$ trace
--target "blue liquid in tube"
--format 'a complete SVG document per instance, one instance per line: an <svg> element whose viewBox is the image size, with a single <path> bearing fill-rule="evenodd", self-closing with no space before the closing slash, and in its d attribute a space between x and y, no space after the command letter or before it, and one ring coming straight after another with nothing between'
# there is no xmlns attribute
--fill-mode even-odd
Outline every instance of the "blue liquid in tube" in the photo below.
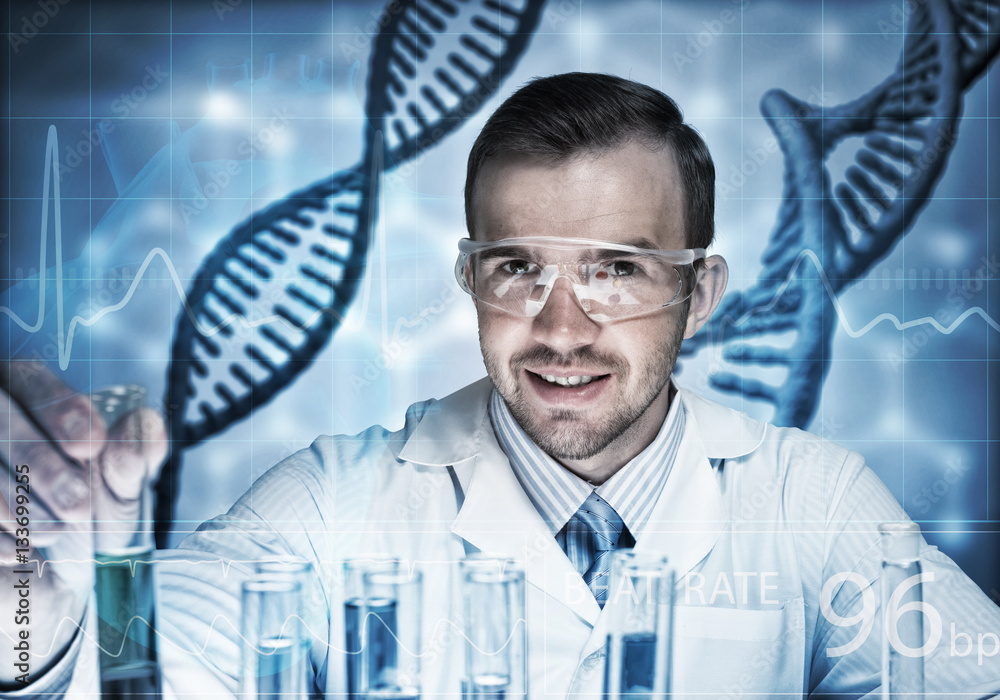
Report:
<svg viewBox="0 0 1000 700"><path fill-rule="evenodd" d="M98 631L100 646L100 663L101 693L103 698L160 698L160 685L153 628L154 594L151 562L152 550L141 548L117 553L96 553L96 586L99 616Z"/></svg>
<svg viewBox="0 0 1000 700"><path fill-rule="evenodd" d="M630 694L630 700L640 700L653 697L652 692L654 677L656 646L656 636L651 634L625 636L622 640L621 694ZM606 663L605 670L605 689L609 684L610 664ZM610 639L607 646L607 656L610 657Z"/></svg>
<svg viewBox="0 0 1000 700"><path fill-rule="evenodd" d="M267 638L260 641L260 654L258 668L257 700L276 700L293 697L304 697L306 672L304 666L307 662L308 657L302 645L296 645L294 640L286 638Z"/></svg>
<svg viewBox="0 0 1000 700"><path fill-rule="evenodd" d="M353 700L362 700L372 695L371 690L378 689L380 676L385 669L395 669L397 653L396 630L396 601L376 600L369 601L366 609L363 601L354 597L345 602L345 640L348 699ZM367 632L368 664L367 685L369 692L364 694L360 685L363 670L361 633L363 624ZM397 700L412 696L408 695L391 696ZM367 615L367 623L363 619ZM381 698L389 696L377 695Z"/></svg>
<svg viewBox="0 0 1000 700"><path fill-rule="evenodd" d="M511 679L506 675L492 674L483 674L474 677L465 683L466 699L471 700L506 700Z"/></svg>

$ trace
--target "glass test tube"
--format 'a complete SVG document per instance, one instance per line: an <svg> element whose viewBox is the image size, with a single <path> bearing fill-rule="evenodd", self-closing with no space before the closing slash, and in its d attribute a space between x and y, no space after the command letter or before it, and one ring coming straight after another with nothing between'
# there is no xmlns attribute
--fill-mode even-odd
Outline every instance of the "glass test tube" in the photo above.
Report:
<svg viewBox="0 0 1000 700"><path fill-rule="evenodd" d="M289 560L287 561L264 561L255 563L255 572L258 579L276 578L298 582L301 586L297 607L292 612L289 624L298 630L299 645L297 655L293 661L303 660L307 673L311 663L312 633L310 629L310 621L318 614L327 615L325 608L319 614L314 607L323 595L312 563L304 560Z"/></svg>
<svg viewBox="0 0 1000 700"><path fill-rule="evenodd" d="M418 700L420 696L420 674L422 622L422 573L416 569L410 571L400 563L395 567L367 572L363 575L365 611L362 628L365 641L362 651L364 673L367 681L366 698L384 700Z"/></svg>
<svg viewBox="0 0 1000 700"><path fill-rule="evenodd" d="M286 576L274 575L262 575L244 582L242 590L243 677L241 691L245 697L261 700L273 700L306 697L308 656L302 652L303 644L302 626L297 616L301 606L302 582Z"/></svg>
<svg viewBox="0 0 1000 700"><path fill-rule="evenodd" d="M922 697L924 692L924 662L921 648L924 644L923 613L915 609L890 620L889 613L902 607L923 604L922 583L906 584L907 580L922 573L919 554L921 542L920 527L913 522L884 523L879 526L883 555L881 597L884 630L882 642L882 697L887 700ZM899 635L893 640L892 634Z"/></svg>
<svg viewBox="0 0 1000 700"><path fill-rule="evenodd" d="M139 494L135 520L126 521L100 522L95 535L95 582L99 628L101 693L104 698L160 697L160 682L155 645L154 619L155 599L153 575L152 489L144 474ZM92 403L102 416L110 430L123 415L145 406L146 389L138 385L119 385L95 392L91 397Z"/></svg>
<svg viewBox="0 0 1000 700"><path fill-rule="evenodd" d="M526 622L524 569L512 560L486 554L476 554L463 559L461 566L465 642L465 675L463 679L463 696L468 700L503 700L516 697L527 697L526 661Z"/></svg>
<svg viewBox="0 0 1000 700"><path fill-rule="evenodd" d="M670 678L672 608L674 575L665 557L649 553L638 553L628 548L612 552L611 581L605 611L611 615L607 645L604 690L605 700L617 700L624 696L632 700L665 696L669 692Z"/></svg>
<svg viewBox="0 0 1000 700"><path fill-rule="evenodd" d="M363 637L363 631L375 638L375 644L381 647L387 645L383 639L387 634L387 627L383 625L372 626L366 623L366 606L364 584L364 575L372 571L385 570L398 571L400 567L399 561L391 555L380 553L373 553L356 556L344 563L344 575L345 607L344 611L345 631L345 659L348 700L363 700L368 689L368 677L364 669L365 660L363 650L366 646ZM372 612L383 620L391 620L394 610L387 607L378 607L378 602Z"/></svg>

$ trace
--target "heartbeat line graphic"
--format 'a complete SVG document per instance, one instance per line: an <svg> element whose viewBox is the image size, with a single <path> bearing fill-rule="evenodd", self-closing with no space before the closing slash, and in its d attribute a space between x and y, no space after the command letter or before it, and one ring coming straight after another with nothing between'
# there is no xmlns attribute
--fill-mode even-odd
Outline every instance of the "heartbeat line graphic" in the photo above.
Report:
<svg viewBox="0 0 1000 700"><path fill-rule="evenodd" d="M240 640L248 647L264 657L274 654L277 650L258 645L240 632L241 620L232 621L224 614L216 614L209 623L203 643L192 648L178 644L170 635L159 630L142 616L132 616L121 633L122 643L117 649L107 648L83 625L68 616L61 619L56 629L57 634L63 625L69 625L80 631L100 652L116 658L122 654L132 626L142 624L149 628L157 638L159 645L166 643L181 653L193 657L205 656L213 634L220 633L217 628L227 626L234 631L236 640ZM512 643L520 628L526 625L524 617L514 620L510 632L498 649L484 649L466 635L459 624L449 618L439 618L434 625L424 649L412 650L404 646L393 631L389 631L390 636L398 643L401 651L411 657L435 657L439 654L433 641L439 638L455 638L467 641L470 647L481 653L492 656L497 655ZM328 635L319 633L310 626L309 622L299 615L293 614L286 618L278 636L285 639L286 631L300 626L311 639L313 645L326 648L333 653L347 655L361 654L367 646L368 635L364 632L373 619L380 624L385 624L376 613L369 612L362 623L360 636L361 648L352 651L331 643ZM34 657L47 658L63 650L54 648L55 640L46 651L31 652ZM9 641L16 641L5 630L1 634ZM289 634L287 638L292 639L295 635ZM192 640L184 640L185 645Z"/></svg>
<svg viewBox="0 0 1000 700"><path fill-rule="evenodd" d="M0 312L11 318L14 323L29 333L39 332L43 326L46 310L48 271L48 236L50 201L54 223L54 238L58 363L61 370L67 369L77 328L93 326L104 317L125 307L133 297L147 270L156 259L162 260L186 314L201 334L208 337L218 334L231 325L239 324L247 329L280 323L293 333L299 334L305 332L280 315L274 314L251 321L241 314L231 313L215 325L207 325L198 320L191 307L183 284L167 252L159 247L152 248L139 267L122 299L115 304L102 308L89 317L74 315L65 325L65 304L63 292L63 259L60 180L58 174L58 137L56 127L50 124L47 134L43 174L42 215L40 233L38 316L34 323L28 322L7 306L0 306ZM388 292L386 262L385 225L383 221L375 230L379 243L382 328L382 344L387 348L398 342L402 330L417 325L431 312L424 311L414 319L398 318L390 335L388 328ZM373 262L369 256L364 284L360 318L358 322L344 329L350 332L359 332L363 330L369 309ZM304 327L311 327L326 310L317 310L304 322ZM384 193L380 193L381 203L384 207Z"/></svg>
<svg viewBox="0 0 1000 700"><path fill-rule="evenodd" d="M234 620L224 613L216 613L206 624L204 640L185 639L180 643L169 633L156 628L155 624L140 615L133 615L127 620L125 629L121 634L123 643L117 648L102 647L94 632L70 617L62 617L57 626L57 630L68 624L80 631L91 643L105 654L115 657L121 656L132 626L145 625L154 633L160 645L168 644L179 652L192 657L202 656L207 652L213 633L231 637L224 628L231 630L234 640L240 640L261 655L273 654L274 650L257 644L242 634L240 619ZM404 654L414 657L436 657L444 640L464 641L472 648L486 655L497 655L510 645L516 637L522 634L527 623L523 616L511 620L509 629L497 648L484 648L466 634L462 618L437 617L426 642L420 649L407 648L392 629L387 630ZM360 632L361 648L350 650L333 643L323 629L315 627L315 615L302 612L289 614L284 621L278 636L291 638L297 628L316 645L338 654L359 654L367 645L368 635L365 631L370 624L385 624L377 612L368 610L361 621ZM182 573L190 566L219 567L225 580L235 566L238 576L246 576L240 567L260 563L260 559L228 559L220 556L216 558L194 559L184 557L160 559L148 562L130 562L133 577L136 564L157 565L166 575L172 567L179 566ZM418 569L436 565L459 566L461 559L408 559L401 562L411 578ZM100 562L94 558L63 559L32 560L40 577L45 576L45 568L50 565L90 563L96 565L106 565L113 562ZM341 570L346 559L317 559L318 569ZM504 576L508 566L515 564L515 559L497 559L497 580ZM32 652L37 658L47 658L59 651L51 646L47 650ZM0 638L15 641L6 630L0 630ZM279 559L274 562L301 561L297 559Z"/></svg>
<svg viewBox="0 0 1000 700"><path fill-rule="evenodd" d="M865 335L880 323L887 321L900 331L924 325L930 325L943 334L950 335L968 318L975 315L980 317L995 330L1000 331L1000 324L980 307L972 307L966 310L950 324L946 326L942 324L934 317L928 316L904 322L892 313L882 313L858 329L854 328L848 320L835 291L827 276L820 260L816 253L810 249L804 249L796 258L786 278L774 293L768 303L754 307L737 318L727 315L720 319L719 340L720 345L725 326L738 328L753 317L771 311L795 279L796 274L806 259L812 263L835 310L840 327L851 337L856 339Z"/></svg>
<svg viewBox="0 0 1000 700"><path fill-rule="evenodd" d="M183 284L167 252L159 247L152 248L142 262L123 297L119 302L101 309L88 318L76 314L66 326L63 290L63 263L60 184L58 174L58 139L56 127L50 124L46 140L40 236L38 316L34 323L28 323L7 306L0 307L0 312L8 316L21 328L31 334L40 331L44 321L47 296L48 260L47 235L51 200L54 227L57 339L59 368L65 370L68 366L77 327L91 327L104 317L125 307L133 297L149 266L157 259L162 260L185 311L200 333L208 338L237 323L248 329L279 322L295 334L304 332L279 315L272 315L250 321L240 314L232 313L215 325L206 325L197 319L189 304ZM738 318L728 316L721 319L719 343L723 327L738 327L754 316L771 310L792 282L796 273L806 259L814 265L836 312L841 327L851 338L860 338L876 326L888 320L899 331L928 324L943 334L950 334L972 316L979 316L994 330L1000 331L1000 324L979 306L968 308L947 327L931 316L903 322L892 313L882 313L856 330L849 322L817 255L807 248L799 254L787 277L768 303L751 309ZM402 329L417 325L427 313L410 320L401 318L396 321L392 333L388 331L388 295L386 273L386 234L384 220L375 228L380 261L381 325L383 347L387 347L398 340ZM362 295L361 322L344 330L359 332L369 309L373 261L369 256ZM326 310L317 310L304 325L309 328ZM380 192L379 197L384 205L384 192Z"/></svg>

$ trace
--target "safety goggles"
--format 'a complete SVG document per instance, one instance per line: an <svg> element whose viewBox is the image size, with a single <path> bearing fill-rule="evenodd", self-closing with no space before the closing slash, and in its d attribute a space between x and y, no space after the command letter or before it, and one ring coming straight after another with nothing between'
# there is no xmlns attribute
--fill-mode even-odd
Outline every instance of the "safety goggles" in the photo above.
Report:
<svg viewBox="0 0 1000 700"><path fill-rule="evenodd" d="M669 250L654 250L598 240L551 237L521 237L490 241L460 240L455 273L460 286L478 301L516 316L533 318L542 310L557 280L563 277L570 283L582 309L591 319L601 322L619 320L643 315L688 300L697 284L696 262L705 258L705 249Z"/></svg>

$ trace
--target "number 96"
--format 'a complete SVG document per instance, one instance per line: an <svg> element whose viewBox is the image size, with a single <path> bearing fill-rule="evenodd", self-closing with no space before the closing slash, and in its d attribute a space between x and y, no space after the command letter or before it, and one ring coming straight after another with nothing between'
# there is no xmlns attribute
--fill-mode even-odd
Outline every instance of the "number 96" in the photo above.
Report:
<svg viewBox="0 0 1000 700"><path fill-rule="evenodd" d="M935 572L923 572L909 577L899 584L887 601L885 613L885 628L889 643L895 651L904 656L911 657L925 656L936 647L942 635L943 627L939 612L931 605L922 601L913 601L900 605L901 600L907 591L917 584L933 581ZM840 657L856 650L866 641L874 624L877 608L875 594L869 582L860 574L853 572L841 572L828 579L820 593L820 606L823 616L832 624L839 627L851 627L860 623L857 635L847 643L837 647L827 648L827 657ZM920 647L909 647L899 636L898 623L902 615L909 612L917 612L926 616L930 629L926 642ZM832 599L834 591L841 582L850 582L859 587L862 598L862 608L858 613L848 616L842 616L832 609Z"/></svg>

